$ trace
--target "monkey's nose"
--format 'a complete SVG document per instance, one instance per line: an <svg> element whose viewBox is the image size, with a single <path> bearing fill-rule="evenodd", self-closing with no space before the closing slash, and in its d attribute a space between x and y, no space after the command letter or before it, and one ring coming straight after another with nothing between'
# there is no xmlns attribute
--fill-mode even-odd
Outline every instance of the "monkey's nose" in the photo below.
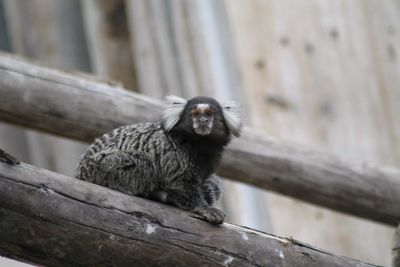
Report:
<svg viewBox="0 0 400 267"><path fill-rule="evenodd" d="M205 124L208 123L208 118L202 117L199 119L199 121L201 124Z"/></svg>

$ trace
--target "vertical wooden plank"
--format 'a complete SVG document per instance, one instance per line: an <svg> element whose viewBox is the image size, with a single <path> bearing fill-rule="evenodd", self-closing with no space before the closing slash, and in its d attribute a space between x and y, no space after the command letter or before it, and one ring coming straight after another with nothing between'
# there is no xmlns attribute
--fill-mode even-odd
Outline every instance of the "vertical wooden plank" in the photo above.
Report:
<svg viewBox="0 0 400 267"><path fill-rule="evenodd" d="M400 223L397 229L393 238L392 247L392 267L399 267L400 265Z"/></svg>
<svg viewBox="0 0 400 267"><path fill-rule="evenodd" d="M355 159L395 165L399 164L398 151L400 121L393 115L399 113L399 72L396 54L400 45L397 34L400 15L399 5L394 1L346 1L324 0L302 1L276 0L261 1L225 1L229 11L246 92L249 99L250 115L254 125L280 138L308 145L318 149L325 149L350 160ZM393 232L390 228L339 214L275 195L269 194L272 225L276 234L291 235L337 253L385 265L389 264L389 241Z"/></svg>
<svg viewBox="0 0 400 267"><path fill-rule="evenodd" d="M128 29L126 11L126 5L124 0L85 0L80 2L82 3L86 34L88 38L89 51L94 73L105 78L114 80L122 83L124 87L133 90L137 89L135 73L130 43L130 35Z"/></svg>
<svg viewBox="0 0 400 267"><path fill-rule="evenodd" d="M193 32L189 22L191 18L190 15L189 1L170 1L169 6L168 18L171 24L170 24L173 34L173 49L176 61L176 65L179 69L180 91L180 95L190 98L201 93L203 85L202 84L202 80L199 76L198 64L196 59L194 56Z"/></svg>
<svg viewBox="0 0 400 267"><path fill-rule="evenodd" d="M374 126L378 129L377 138L380 138L379 143L380 155L376 155L376 161L384 161L392 165L398 165L400 162L400 143L399 139L400 127L398 116L400 109L399 101L400 99L400 91L399 87L400 79L400 62L399 58L400 46L400 5L399 1L387 1L383 6L380 1L369 0L364 5L365 21L367 32L367 37L370 43L370 56L372 63L370 66L376 75L377 90L371 93L370 97L376 99L375 113L380 117L374 117Z"/></svg>
<svg viewBox="0 0 400 267"><path fill-rule="evenodd" d="M156 42L153 38L152 34L154 30L154 24L150 17L148 9L149 1L135 0L126 2L128 7L127 12L129 13L128 17L132 41L132 46L135 68L137 72L138 90L143 93L153 97L162 98L164 94L164 90L166 86L157 58Z"/></svg>
<svg viewBox="0 0 400 267"><path fill-rule="evenodd" d="M5 15L4 12L4 8L3 1L0 1L0 37L1 35L0 42L0 50L9 52L11 50L8 34Z"/></svg>
<svg viewBox="0 0 400 267"><path fill-rule="evenodd" d="M152 96L160 98L168 94L180 95L188 98L196 95L199 90L199 84L200 80L198 76L195 62L193 56L193 51L191 39L192 32L188 27L188 21L190 17L187 1L160 1L152 0L148 1L138 0L127 1L130 25L130 30L133 42L132 49L138 77L138 87L140 91Z"/></svg>
<svg viewBox="0 0 400 267"><path fill-rule="evenodd" d="M68 1L56 0L58 1L42 0L27 1L15 0L4 0L8 27L11 43L12 51L16 53L39 61L50 66L68 69L90 70L85 37L83 31L83 25L80 10L80 3L78 0ZM48 135L41 134L31 131L27 131L28 143L31 161L35 165L69 175L72 175L78 160L86 146L66 139L58 138Z"/></svg>
<svg viewBox="0 0 400 267"><path fill-rule="evenodd" d="M54 67L75 68L86 71L90 71L87 48L85 44L86 40L83 30L83 26L80 8L80 2L77 0L67 1L55 0L57 1L45 0L21 1L4 0L7 19L12 47L13 52L19 53Z"/></svg>

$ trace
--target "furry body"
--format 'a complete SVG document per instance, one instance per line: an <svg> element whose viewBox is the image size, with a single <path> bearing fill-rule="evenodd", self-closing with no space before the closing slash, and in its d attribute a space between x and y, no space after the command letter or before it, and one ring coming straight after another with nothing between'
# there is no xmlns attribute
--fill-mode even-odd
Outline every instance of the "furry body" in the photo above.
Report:
<svg viewBox="0 0 400 267"><path fill-rule="evenodd" d="M212 99L199 97L192 101L182 103L178 111L172 110L161 122L136 124L120 127L95 140L86 151L78 165L76 178L97 184L129 194L152 199L173 205L186 210L190 210L200 214L211 223L218 224L223 222L224 214L211 206L220 198L221 193L218 184L218 180L214 174L219 164L223 150L230 140L231 135L218 102ZM211 101L213 108L212 120L200 116L192 111L201 103ZM197 131L193 126L197 120L199 124Z"/></svg>

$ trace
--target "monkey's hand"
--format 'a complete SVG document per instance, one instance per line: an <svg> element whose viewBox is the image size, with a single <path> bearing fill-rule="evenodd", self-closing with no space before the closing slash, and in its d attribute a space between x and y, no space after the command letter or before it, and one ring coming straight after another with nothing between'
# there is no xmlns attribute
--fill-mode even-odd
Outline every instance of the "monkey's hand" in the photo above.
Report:
<svg viewBox="0 0 400 267"><path fill-rule="evenodd" d="M177 183L176 183L173 188L166 189L167 193L168 193L167 202L182 209L191 211L201 215L204 219L213 224L222 224L224 220L225 214L221 211L217 209L210 206L204 198L203 195L202 189L200 186L185 182L181 180Z"/></svg>
<svg viewBox="0 0 400 267"><path fill-rule="evenodd" d="M206 219L210 223L218 225L223 223L224 222L225 214L220 210L216 208L212 207L197 207L192 211L200 215Z"/></svg>

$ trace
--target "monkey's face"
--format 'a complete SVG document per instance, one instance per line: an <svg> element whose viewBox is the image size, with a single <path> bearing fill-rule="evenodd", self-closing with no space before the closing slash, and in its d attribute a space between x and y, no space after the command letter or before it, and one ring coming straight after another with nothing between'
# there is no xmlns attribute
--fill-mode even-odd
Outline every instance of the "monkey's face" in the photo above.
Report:
<svg viewBox="0 0 400 267"><path fill-rule="evenodd" d="M239 136L242 127L242 123L234 104L223 104L223 106L213 98L202 96L195 97L187 101L181 98L171 96L166 99L168 104L162 115L161 122L165 130L170 131L185 132L190 135L195 135L200 136L218 143L226 144L230 141L230 135Z"/></svg>
<svg viewBox="0 0 400 267"><path fill-rule="evenodd" d="M203 136L208 135L212 132L214 121L214 116L217 111L209 104L203 103L202 103L195 105L191 110L191 115L193 128L196 134Z"/></svg>

